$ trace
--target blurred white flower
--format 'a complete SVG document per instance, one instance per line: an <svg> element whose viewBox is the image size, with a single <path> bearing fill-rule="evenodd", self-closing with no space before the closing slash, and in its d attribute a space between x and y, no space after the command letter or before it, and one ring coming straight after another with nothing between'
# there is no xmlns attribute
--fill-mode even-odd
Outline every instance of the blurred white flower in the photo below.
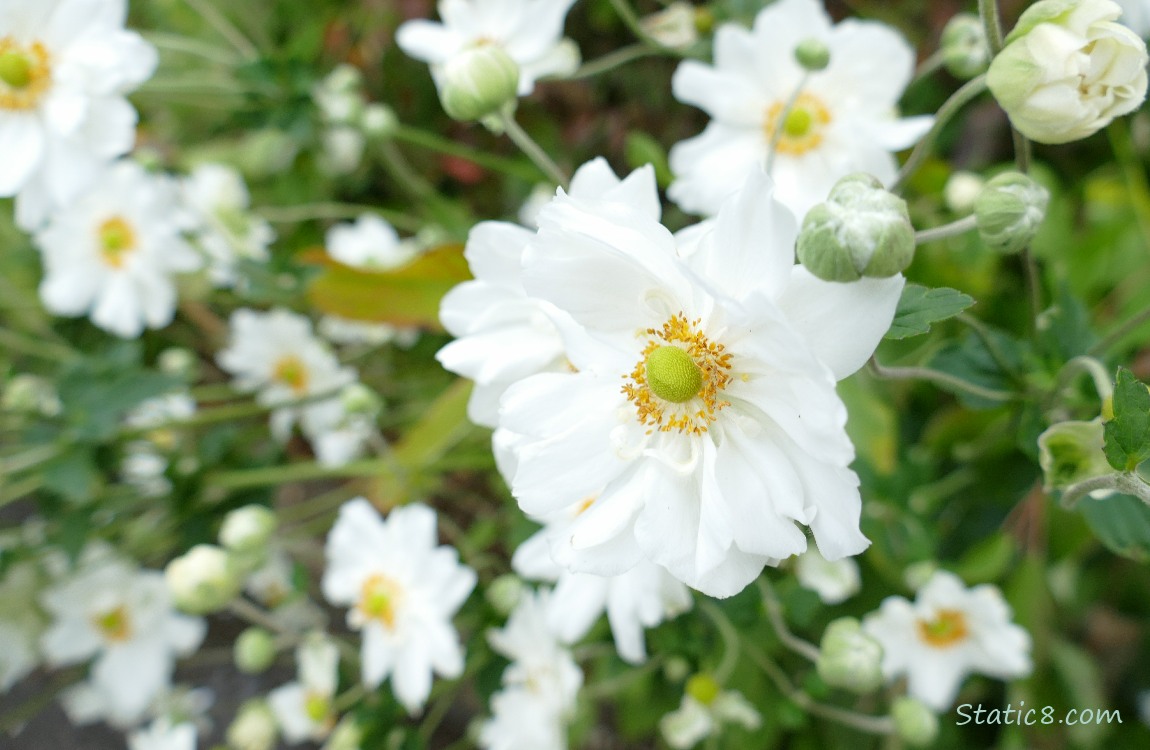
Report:
<svg viewBox="0 0 1150 750"><path fill-rule="evenodd" d="M513 661L503 673L503 689L492 698L493 717L483 724L480 733L480 745L487 750L566 750L566 727L574 712L578 692L583 682L583 674L548 624L549 591L544 590L522 597L503 629L489 631L488 639L494 649Z"/></svg>
<svg viewBox="0 0 1150 750"><path fill-rule="evenodd" d="M418 247L413 240L401 241L397 232L386 220L373 214L363 214L353 223L342 223L332 226L327 232L325 241L326 249L332 258L346 265L367 270L389 270L406 265L418 255Z"/></svg>
<svg viewBox="0 0 1150 750"><path fill-rule="evenodd" d="M338 682L339 653L337 646L320 633L308 635L296 650L297 680L274 689L268 695L268 703L280 727L284 738L288 743L295 744L308 740L323 740L335 726L338 716L333 704Z"/></svg>
<svg viewBox="0 0 1150 750"><path fill-rule="evenodd" d="M541 214L541 228L524 253L523 283L527 293L552 304L575 321L562 330L574 372L538 374L513 384L501 398L500 427L508 431L516 465L511 486L522 509L542 518L594 496L596 502L576 519L569 538L576 549L634 537L629 554L580 559L571 569L607 575L620 573L646 557L688 585L712 596L731 596L757 577L764 566L805 551L808 541L799 524L810 526L821 552L830 560L856 554L869 545L859 528L861 508L857 477L849 467L855 452L845 431L846 411L834 384L862 366L889 327L903 284L902 276L843 284L820 281L794 263L795 217L773 197L773 186L761 171L725 205L718 218L673 235L648 214L624 204L559 196Z"/></svg>
<svg viewBox="0 0 1150 750"><path fill-rule="evenodd" d="M879 610L864 618L863 630L883 646L883 672L888 679L905 674L908 678L908 694L938 712L946 711L952 704L965 677L972 672L1004 679L1026 676L1031 670L1031 639L1025 629L1011 622L1012 613L997 587L986 583L968 590L958 577L946 571L937 571L919 592L914 603L900 597L887 597Z"/></svg>
<svg viewBox="0 0 1150 750"><path fill-rule="evenodd" d="M129 151L134 143L137 114L125 96L151 77L157 65L157 51L137 34L126 30L127 0L38 0L34 2L5 2L0 10L0 161L0 197L17 196L17 220L24 229L33 230L54 210L72 202L96 182L105 164Z"/></svg>
<svg viewBox="0 0 1150 750"><path fill-rule="evenodd" d="M238 278L238 265L241 260L264 261L269 257L268 247L275 239L275 232L268 223L250 213L250 196L241 176L234 168L220 164L200 164L181 182L181 194L184 205L194 218L194 240L206 258L209 277L216 287L229 287L235 285Z"/></svg>
<svg viewBox="0 0 1150 750"><path fill-rule="evenodd" d="M365 102L362 93L362 74L358 68L348 64L339 64L312 90L312 98L319 109L325 122L332 124L353 124L358 120L365 106Z"/></svg>
<svg viewBox="0 0 1150 750"><path fill-rule="evenodd" d="M325 547L327 564L322 583L323 596L334 605L351 607L346 618L350 627L363 631L362 680L367 687L374 688L390 675L393 692L410 714L420 710L430 692L433 672L450 679L463 674L463 651L451 620L476 585L476 572L459 563L457 552L449 546L437 546L436 515L427 505L415 504L393 509L385 522L367 501L359 497L343 505Z"/></svg>
<svg viewBox="0 0 1150 750"><path fill-rule="evenodd" d="M664 9L641 19L641 26L644 31L662 45L673 48L686 48L698 41L698 30L696 26L696 7L690 3L678 0L671 3Z"/></svg>
<svg viewBox="0 0 1150 750"><path fill-rule="evenodd" d="M724 723L736 723L748 730L754 730L761 726L761 715L739 691L723 690L713 678L707 675L695 675L689 681L679 708L663 717L660 722L660 729L669 745L677 750L686 750L706 738L719 733Z"/></svg>
<svg viewBox="0 0 1150 750"><path fill-rule="evenodd" d="M518 94L523 97L531 93L537 80L547 76L559 76L573 72L579 65L579 52L572 41L562 38L564 19L575 0L442 0L438 5L441 23L420 19L406 22L397 30L396 41L405 54L429 64L437 85L441 84L444 65L453 58L477 46L498 45L519 67Z"/></svg>
<svg viewBox="0 0 1150 750"><path fill-rule="evenodd" d="M90 545L80 557L76 571L45 590L39 599L54 621L43 635L41 644L46 662L54 666L80 663L95 658L86 686L88 694L97 698L98 706L86 701L89 719L102 715L115 725L126 726L140 721L154 699L169 686L176 657L189 655L199 647L206 630L204 620L176 613L161 572L142 570L104 548Z"/></svg>
<svg viewBox="0 0 1150 750"><path fill-rule="evenodd" d="M766 162L772 137L779 133L771 174L777 185L777 197L801 218L811 206L825 200L836 180L852 172L868 172L887 184L895 177L897 163L892 153L913 145L931 127L932 117L897 118L897 103L912 76L915 63L914 51L897 31L881 23L851 19L834 26L819 0L780 0L759 11L752 30L724 23L714 36L714 66L690 60L680 64L671 83L677 100L700 107L713 118L702 134L676 144L670 151L670 166L676 177L667 195L686 211L714 215L724 198L739 188L748 175ZM830 52L829 67L808 75L794 57L795 48L810 39L821 41ZM802 82L802 88L785 118L782 113Z"/></svg>
<svg viewBox="0 0 1150 750"><path fill-rule="evenodd" d="M853 558L848 557L833 561L828 561L814 548L810 548L795 559L795 571L798 582L805 588L815 591L824 604L833 605L843 602L859 591L861 587L861 580L858 565Z"/></svg>
<svg viewBox="0 0 1150 750"><path fill-rule="evenodd" d="M175 183L168 177L146 173L140 165L130 161L119 161L104 174L95 188L52 216L48 225L34 236L42 255L46 272L39 291L46 308L54 314L72 317L89 314L94 324L125 339L138 337L145 328L162 328L170 323L175 313L177 292L173 277L176 273L194 271L202 265L199 255L181 238L185 216L179 211Z"/></svg>
<svg viewBox="0 0 1150 750"><path fill-rule="evenodd" d="M653 627L690 609L693 603L689 590L664 569L645 560L619 575L607 576L571 572L558 562L552 549L565 543L575 518L592 507L594 500L590 499L572 508L565 509L547 519L545 527L523 543L514 553L511 567L524 578L555 583L549 598L547 618L550 629L565 643L574 643L586 634L602 614L606 612L618 653L625 660L634 664L645 661L644 629Z"/></svg>
<svg viewBox="0 0 1150 750"><path fill-rule="evenodd" d="M165 719L157 719L148 728L135 731L128 736L128 750L196 750L196 727L190 723L173 724Z"/></svg>
<svg viewBox="0 0 1150 750"><path fill-rule="evenodd" d="M510 384L539 372L564 371L569 367L553 318L560 315L550 304L530 297L523 288L521 262L523 251L535 232L507 222L485 221L474 226L469 235L465 253L475 279L458 285L444 297L439 314L445 328L457 338L438 352L437 359L446 369L476 381L468 407L469 417L478 424L494 428L498 420L499 399ZM572 178L570 196L616 202L631 206L657 221L661 211L653 171L640 168L621 181L603 158L598 158L581 166Z"/></svg>
<svg viewBox="0 0 1150 750"><path fill-rule="evenodd" d="M39 665L40 658L38 643L45 624L35 604L40 585L40 577L36 564L27 560L11 564L0 579L0 680L0 694L5 692Z"/></svg>

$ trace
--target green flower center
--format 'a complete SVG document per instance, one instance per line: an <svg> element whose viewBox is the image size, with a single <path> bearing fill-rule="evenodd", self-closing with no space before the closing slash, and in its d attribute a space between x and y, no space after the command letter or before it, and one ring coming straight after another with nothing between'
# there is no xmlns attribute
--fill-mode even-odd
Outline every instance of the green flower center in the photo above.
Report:
<svg viewBox="0 0 1150 750"><path fill-rule="evenodd" d="M656 348L647 355L645 365L647 383L651 391L661 399L674 403L684 403L698 395L703 385L703 373L700 367L684 349L671 345L664 345Z"/></svg>
<svg viewBox="0 0 1150 750"><path fill-rule="evenodd" d="M788 113L784 121L783 126L784 133L788 136L795 138L799 138L807 135L810 131L814 122L814 118L812 114L808 109L800 107L794 107Z"/></svg>
<svg viewBox="0 0 1150 750"><path fill-rule="evenodd" d="M128 639L131 634L130 620L125 607L121 605L110 610L99 614L92 618L92 622L107 641L120 642Z"/></svg>
<svg viewBox="0 0 1150 750"><path fill-rule="evenodd" d="M32 81L32 62L25 53L14 51L8 51L0 55L0 80L10 87L16 89L25 89Z"/></svg>
<svg viewBox="0 0 1150 750"><path fill-rule="evenodd" d="M709 706L716 700L721 690L720 686L714 678L707 674L695 674L688 681L686 685L686 693L704 706Z"/></svg>
<svg viewBox="0 0 1150 750"><path fill-rule="evenodd" d="M277 361L273 368L272 379L284 384L298 394L305 392L309 383L309 376L307 367L299 358L292 355L286 355Z"/></svg>
<svg viewBox="0 0 1150 750"><path fill-rule="evenodd" d="M392 579L380 574L373 574L366 579L362 586L358 608L365 619L378 621L389 629L394 629L396 624L396 606L401 594L400 586Z"/></svg>
<svg viewBox="0 0 1150 750"><path fill-rule="evenodd" d="M307 693L305 700L305 712L309 720L317 724L323 723L325 719L329 716L331 705L329 698L326 696L314 693Z"/></svg>
<svg viewBox="0 0 1150 750"><path fill-rule="evenodd" d="M927 644L936 648L945 648L953 645L967 638L969 632L965 616L961 611L946 609L942 609L937 612L933 620L919 620L918 624L920 636Z"/></svg>
<svg viewBox="0 0 1150 750"><path fill-rule="evenodd" d="M121 217L117 216L102 222L97 230L100 251L105 263L114 268L122 268L126 261L127 256L137 247L136 235L131 225Z"/></svg>

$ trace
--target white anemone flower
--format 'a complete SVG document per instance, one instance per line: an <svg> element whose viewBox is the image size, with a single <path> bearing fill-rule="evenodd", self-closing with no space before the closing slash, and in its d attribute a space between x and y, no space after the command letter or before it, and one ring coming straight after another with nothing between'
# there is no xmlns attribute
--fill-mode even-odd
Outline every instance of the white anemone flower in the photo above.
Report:
<svg viewBox="0 0 1150 750"><path fill-rule="evenodd" d="M321 634L315 633L306 637L296 650L297 680L274 689L268 695L268 703L287 743L294 744L309 740L318 741L328 736L336 725L338 714L333 705L338 683L339 652L337 646Z"/></svg>
<svg viewBox="0 0 1150 750"><path fill-rule="evenodd" d="M997 587L986 583L968 590L958 576L939 570L919 591L913 603L901 597L887 597L879 610L864 618L863 630L883 646L883 672L888 679L905 674L908 678L908 694L936 711L944 711L951 706L965 677L972 672L1003 679L1026 676L1031 670L1031 640L1026 630L1011 621L1011 610Z"/></svg>
<svg viewBox="0 0 1150 750"><path fill-rule="evenodd" d="M142 570L102 548L90 547L81 557L77 571L44 591L39 598L54 620L40 642L47 663L56 666L75 664L95 658L84 692L98 698L100 712L113 724L127 726L142 720L151 703L169 687L176 657L189 655L199 647L206 630L203 619L176 613L161 571Z"/></svg>
<svg viewBox="0 0 1150 750"><path fill-rule="evenodd" d="M562 38L565 16L576 0L441 0L438 5L441 23L420 19L409 21L400 26L396 35L396 42L407 55L429 64L438 86L446 62L474 48L485 45L498 45L519 68L518 96L529 96L539 78L569 74L577 68L580 60L578 49L571 40Z"/></svg>
<svg viewBox="0 0 1150 750"><path fill-rule="evenodd" d="M141 166L128 160L113 165L103 176L97 187L54 215L35 238L44 260L45 274L39 293L47 309L54 314L74 317L88 313L95 325L124 338L138 337L145 328L161 328L171 323L176 307L177 293L173 275L199 269L201 257L181 237L184 215L178 210L176 185L169 177L149 174Z"/></svg>
<svg viewBox="0 0 1150 750"><path fill-rule="evenodd" d="M502 676L504 688L492 698L493 717L482 725L479 745L488 750L566 750L566 727L575 709L578 692L583 682L583 674L548 622L550 607L550 591L542 590L522 596L503 629L489 631L488 640L496 651L512 660Z"/></svg>
<svg viewBox="0 0 1150 750"><path fill-rule="evenodd" d="M135 731L128 736L128 750L196 750L196 728L194 724L184 723L172 724L168 719L157 719L148 728Z"/></svg>
<svg viewBox="0 0 1150 750"><path fill-rule="evenodd" d="M452 289L442 300L440 316L445 328L457 338L438 352L437 359L446 369L476 381L468 406L469 417L477 424L494 428L498 422L499 399L509 385L527 376L546 371L564 371L569 367L561 337L551 319L560 314L548 303L530 297L523 288L521 262L524 249L535 232L509 222L490 221L478 223L470 232L464 254L475 278ZM598 158L581 166L571 180L570 194L575 197L625 203L657 221L661 212L653 169L643 167L620 181L603 158Z"/></svg>
<svg viewBox="0 0 1150 750"><path fill-rule="evenodd" d="M749 173L766 163L772 140L778 135L771 175L778 187L777 197L801 218L810 207L825 200L836 180L850 173L868 172L887 184L895 177L897 164L892 152L912 146L931 126L933 117L897 118L897 103L913 73L916 56L899 32L878 22L847 20L834 26L819 0L780 0L759 11L751 31L734 24L722 24L714 38L714 66L688 60L679 65L671 82L675 98L705 110L712 119L702 134L676 144L670 151L670 166L677 178L667 193L683 210L713 216L726 196L738 189ZM809 39L822 43L830 53L827 69L807 74L795 59L795 47Z"/></svg>
<svg viewBox="0 0 1150 750"><path fill-rule="evenodd" d="M463 650L451 620L477 583L475 571L459 563L456 550L448 546L437 546L435 511L420 503L394 509L385 522L366 500L360 497L343 505L325 547L327 565L321 586L326 600L338 606L350 606L346 620L351 628L363 631L362 678L366 687L375 688L390 675L393 691L410 714L422 708L430 692L433 672L450 679L461 676L464 667Z"/></svg>
<svg viewBox="0 0 1150 750"><path fill-rule="evenodd" d="M688 588L661 567L645 560L615 577L570 572L557 562L552 552L553 545L561 545L570 532L573 520L593 503L589 499L546 520L546 526L522 544L513 555L512 566L516 573L526 578L551 582L555 584L550 596L547 615L549 627L565 643L574 643L586 634L602 614L606 612L618 653L626 661L635 664L645 661L644 629L653 627L690 609L693 602Z"/></svg>
<svg viewBox="0 0 1150 750"><path fill-rule="evenodd" d="M206 163L198 166L181 183L182 202L195 219L194 239L207 260L209 278L216 287L230 287L235 285L239 277L238 266L241 260L264 261L269 257L268 247L276 237L269 223L249 213L250 196L242 177L234 168L222 164Z"/></svg>
<svg viewBox="0 0 1150 750"><path fill-rule="evenodd" d="M7 1L0 5L0 164L0 197L18 196L17 220L24 229L33 230L55 209L68 204L96 182L105 164L129 151L134 143L137 114L124 96L152 76L158 61L156 50L136 33L126 30L127 0L38 0L34 2Z"/></svg>
<svg viewBox="0 0 1150 750"><path fill-rule="evenodd" d="M853 558L844 558L834 561L828 561L819 554L818 550L812 548L795 559L795 574L800 585L817 593L823 603L829 605L839 604L857 593L861 587L861 578L858 565Z"/></svg>
<svg viewBox="0 0 1150 750"><path fill-rule="evenodd" d="M500 425L511 434L516 466L511 485L520 507L540 518L595 497L572 527L570 542L577 550L634 535L631 554L582 559L573 569L603 575L618 574L648 558L691 587L719 598L737 593L768 565L806 550L808 541L800 525L809 526L823 556L832 560L861 552L869 543L859 529L861 506L857 477L849 467L855 451L845 431L846 411L834 384L864 365L891 323L904 281L901 276L845 283L824 282L794 264L795 218L774 196L771 181L760 171L723 208L716 219L674 235L649 216L624 204L560 197L541 212L541 229L524 254L524 289L564 312L573 323L562 328L573 372L538 374L512 385L503 396Z"/></svg>
<svg viewBox="0 0 1150 750"><path fill-rule="evenodd" d="M686 750L696 745L705 738L720 735L724 724L738 724L750 732L761 727L762 719L758 711L740 692L733 690L723 690L710 675L696 675L689 680L679 708L663 716L659 723L660 729L669 746L677 750Z"/></svg>
<svg viewBox="0 0 1150 750"><path fill-rule="evenodd" d="M228 346L217 355L219 366L234 376L236 387L244 391L258 391L257 402L276 408L271 417L272 430L277 439L286 440L297 421L306 421L309 408L321 407L328 399L321 397L328 395L338 403L338 391L357 379L354 369L341 366L332 351L313 334L310 319L282 308L263 313L241 308L233 313L229 322L230 334ZM315 399L309 403L299 403L309 399Z"/></svg>

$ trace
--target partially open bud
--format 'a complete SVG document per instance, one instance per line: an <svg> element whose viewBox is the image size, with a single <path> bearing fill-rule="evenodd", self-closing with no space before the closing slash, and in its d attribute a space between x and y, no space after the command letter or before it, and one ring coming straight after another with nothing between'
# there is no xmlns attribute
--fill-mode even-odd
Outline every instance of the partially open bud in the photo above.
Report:
<svg viewBox="0 0 1150 750"><path fill-rule="evenodd" d="M885 190L875 177L858 173L841 178L833 188L827 201L817 205L808 212L803 222L797 245L798 260L818 277L828 281L853 281L863 277L890 277L903 271L913 261L915 246L914 232L905 201Z"/></svg>
<svg viewBox="0 0 1150 750"><path fill-rule="evenodd" d="M893 702L891 716L895 724L897 736L912 747L924 747L930 745L937 739L939 728L937 716L923 703L915 699L907 697L899 697Z"/></svg>
<svg viewBox="0 0 1150 750"><path fill-rule="evenodd" d="M242 584L241 577L227 552L218 547L209 545L197 545L182 556L170 561L165 570L165 579L174 602L181 610L195 614L204 614L220 610L230 602L239 592Z"/></svg>
<svg viewBox="0 0 1150 750"><path fill-rule="evenodd" d="M1090 421L1070 421L1054 424L1038 437L1039 460L1044 476L1044 488L1048 490L1064 488L1086 479L1113 473L1104 453L1104 430L1102 420L1100 418Z"/></svg>
<svg viewBox="0 0 1150 750"><path fill-rule="evenodd" d="M1121 7L1109 0L1041 0L1027 8L1006 40L1006 46L992 61L987 74L988 87L1008 115L1014 128L1030 139L1046 144L1059 144L1084 138L1103 128L1116 117L1135 111L1147 96L1147 45L1134 32L1118 23Z"/></svg>
<svg viewBox="0 0 1150 750"><path fill-rule="evenodd" d="M498 113L503 107L516 100L520 73L517 63L497 44L481 44L462 51L444 63L439 82L439 94L442 105L449 116L459 121L473 121Z"/></svg>
<svg viewBox="0 0 1150 750"><path fill-rule="evenodd" d="M817 72L823 70L830 64L830 52L826 44L819 39L809 38L799 42L794 51L795 60L806 70L812 72Z"/></svg>
<svg viewBox="0 0 1150 750"><path fill-rule="evenodd" d="M980 19L975 15L967 13L960 13L952 17L943 30L940 42L944 65L948 72L960 79L970 79L986 71L990 63L991 54L984 27Z"/></svg>
<svg viewBox="0 0 1150 750"><path fill-rule="evenodd" d="M983 242L1002 253L1017 253L1032 240L1044 219L1049 196L1048 191L1027 175L1012 171L1000 174L989 180L975 202L974 209L979 234Z"/></svg>
<svg viewBox="0 0 1150 750"><path fill-rule="evenodd" d="M272 750L277 740L277 725L274 715L266 702L262 700L251 700L241 706L235 718L227 730L226 739L230 750Z"/></svg>
<svg viewBox="0 0 1150 750"><path fill-rule="evenodd" d="M274 511L264 506L252 504L236 509L226 515L220 529L218 538L221 545L234 552L244 554L264 552L277 526L277 519Z"/></svg>
<svg viewBox="0 0 1150 750"><path fill-rule="evenodd" d="M646 17L640 21L641 28L658 43L670 48L681 49L689 47L698 41L699 34L696 25L696 8L688 2L677 1L670 4L663 10Z"/></svg>
<svg viewBox="0 0 1150 750"><path fill-rule="evenodd" d="M883 684L881 665L883 653L882 646L874 639L864 633L858 619L846 617L833 621L827 626L820 644L820 651L816 666L819 675L827 684L861 694L875 690Z"/></svg>
<svg viewBox="0 0 1150 750"><path fill-rule="evenodd" d="M361 117L360 124L363 131L369 138L384 138L389 137L398 129L399 121L394 110L386 105L378 103L371 103L366 106Z"/></svg>
<svg viewBox="0 0 1150 750"><path fill-rule="evenodd" d="M235 664L238 670L247 674L255 674L262 673L275 661L276 649L273 635L267 630L257 627L249 627L238 636L234 644L233 654Z"/></svg>

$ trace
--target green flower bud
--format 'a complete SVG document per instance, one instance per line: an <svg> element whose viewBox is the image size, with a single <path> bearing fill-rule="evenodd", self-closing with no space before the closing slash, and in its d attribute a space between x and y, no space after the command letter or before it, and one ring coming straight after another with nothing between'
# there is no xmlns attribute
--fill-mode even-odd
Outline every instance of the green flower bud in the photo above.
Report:
<svg viewBox="0 0 1150 750"><path fill-rule="evenodd" d="M818 277L828 281L853 281L863 277L890 277L903 271L913 259L915 247L914 232L905 201L889 192L873 176L857 173L842 178L835 185L825 203L818 204L806 214L797 243L798 260Z"/></svg>
<svg viewBox="0 0 1150 750"><path fill-rule="evenodd" d="M393 109L380 103L373 103L366 106L362 114L360 124L362 129L366 135L372 138L386 138L391 136L397 129L399 125L398 117Z"/></svg>
<svg viewBox="0 0 1150 750"><path fill-rule="evenodd" d="M830 63L830 52L825 43L817 39L809 38L799 42L794 51L795 58L801 67L810 72L816 72L824 70Z"/></svg>
<svg viewBox="0 0 1150 750"><path fill-rule="evenodd" d="M198 375L200 363L198 357L190 349L179 347L171 347L162 351L157 358L157 365L160 371L167 374L176 376L188 381L194 381Z"/></svg>
<svg viewBox="0 0 1150 750"><path fill-rule="evenodd" d="M454 119L462 121L473 121L495 114L518 98L519 66L498 44L482 44L464 50L447 61L443 66L439 83L440 100L447 114Z"/></svg>
<svg viewBox="0 0 1150 750"><path fill-rule="evenodd" d="M164 572L166 582L177 607L192 614L205 614L223 609L239 592L242 583L240 574L230 556L221 548L210 545L197 545L182 556L170 561Z"/></svg>
<svg viewBox="0 0 1150 750"><path fill-rule="evenodd" d="M898 737L913 747L924 747L930 745L937 739L939 728L937 716L923 703L915 699L907 697L899 697L893 703L891 713Z"/></svg>
<svg viewBox="0 0 1150 750"><path fill-rule="evenodd" d="M861 694L875 690L883 684L883 676L881 668L883 650L880 644L862 631L859 621L854 618L846 617L835 620L827 626L820 644L820 651L816 666L819 675L827 684Z"/></svg>
<svg viewBox="0 0 1150 750"><path fill-rule="evenodd" d="M267 703L263 700L255 699L242 704L236 716L227 730L226 739L229 747L233 750L272 750L276 743L278 732L275 717Z"/></svg>
<svg viewBox="0 0 1150 750"><path fill-rule="evenodd" d="M926 584L939 568L937 562L932 560L923 560L910 565L903 571L903 581L908 588L915 591L921 588Z"/></svg>
<svg viewBox="0 0 1150 750"><path fill-rule="evenodd" d="M1039 461L1043 471L1045 489L1049 490L1067 487L1083 480L1112 473L1112 469L1103 453L1104 431L1102 420L1100 418L1090 421L1070 421L1054 424L1038 437Z"/></svg>
<svg viewBox="0 0 1150 750"><path fill-rule="evenodd" d="M257 627L249 627L238 636L234 644L233 653L235 665L239 671L248 674L255 674L262 673L275 661L276 649L273 635L267 630Z"/></svg>
<svg viewBox="0 0 1150 750"><path fill-rule="evenodd" d="M230 551L243 554L258 553L262 556L278 524L275 512L265 506L252 504L239 508L228 513L223 520L218 537L220 544Z"/></svg>
<svg viewBox="0 0 1150 750"><path fill-rule="evenodd" d="M962 80L970 79L986 71L990 63L991 54L984 27L980 19L975 15L967 13L959 13L950 19L943 31L940 42L944 65L953 76Z"/></svg>
<svg viewBox="0 0 1150 750"><path fill-rule="evenodd" d="M493 608L502 615L509 615L518 604L523 595L525 587L523 581L515 575L510 573L498 576L485 588L485 596Z"/></svg>
<svg viewBox="0 0 1150 750"><path fill-rule="evenodd" d="M344 410L347 414L368 416L374 419L380 412L383 406L383 401L377 393L362 383L357 382L349 385L342 389L340 393L341 402Z"/></svg>
<svg viewBox="0 0 1150 750"><path fill-rule="evenodd" d="M1013 171L1000 174L989 180L975 202L974 209L979 234L983 242L1002 253L1013 253L1021 250L1033 239L1044 218L1049 196L1048 191L1027 175Z"/></svg>
<svg viewBox="0 0 1150 750"><path fill-rule="evenodd" d="M712 675L704 673L696 673L689 678L685 687L686 694L704 706L709 706L714 703L722 691L721 687Z"/></svg>

